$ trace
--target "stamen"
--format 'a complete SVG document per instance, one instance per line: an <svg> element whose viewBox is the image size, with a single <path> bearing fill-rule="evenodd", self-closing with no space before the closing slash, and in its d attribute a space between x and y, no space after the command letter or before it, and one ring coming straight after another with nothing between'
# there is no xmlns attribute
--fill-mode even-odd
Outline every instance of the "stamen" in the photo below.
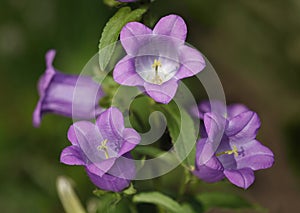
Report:
<svg viewBox="0 0 300 213"><path fill-rule="evenodd" d="M98 146L97 149L104 152L106 159L110 158L109 157L108 148L106 144L107 144L108 140L106 139L101 142L101 145Z"/></svg>
<svg viewBox="0 0 300 213"><path fill-rule="evenodd" d="M158 71L158 67L161 67L162 65L160 61L156 59L155 58L153 65L152 63L152 68L154 68L157 73Z"/></svg>
<svg viewBox="0 0 300 213"><path fill-rule="evenodd" d="M237 147L234 145L233 144L233 149L231 150L226 151L222 152L216 154L216 156L220 156L226 154L230 155L234 154L235 157L239 157L237 156L239 155Z"/></svg>
<svg viewBox="0 0 300 213"><path fill-rule="evenodd" d="M160 61L156 59L155 58L153 65L152 63L152 68L154 68L155 72L155 76L152 80L153 83L157 84L161 84L162 82L162 80L160 76L158 75L158 71L159 67L163 66L162 65Z"/></svg>

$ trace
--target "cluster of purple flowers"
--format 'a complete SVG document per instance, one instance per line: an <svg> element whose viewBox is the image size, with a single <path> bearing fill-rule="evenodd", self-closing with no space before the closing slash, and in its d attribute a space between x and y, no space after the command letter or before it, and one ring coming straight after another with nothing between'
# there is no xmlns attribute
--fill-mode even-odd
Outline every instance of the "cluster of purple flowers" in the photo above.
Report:
<svg viewBox="0 0 300 213"><path fill-rule="evenodd" d="M258 141L256 139L257 132L261 124L258 115L243 105L239 104L235 104L229 105L226 109L221 102L214 102L216 109L212 112L209 101L205 101L199 104L199 118L204 121L204 128L202 127L201 132L202 138L198 141L196 149L196 166L193 174L207 182L214 182L219 181L226 177L229 181L235 185L247 189L254 181L254 171L271 167L274 161L274 156L271 150L264 146ZM224 114L219 109L225 108Z"/></svg>
<svg viewBox="0 0 300 213"><path fill-rule="evenodd" d="M50 50L46 55L46 72L39 80L38 89L40 98L33 114L33 126L39 126L43 115L48 112L54 113L78 119L68 130L68 138L71 144L62 151L60 161L65 164L83 166L92 182L99 188L110 191L120 191L127 187L136 174L135 165L130 153L139 143L141 139L140 135L132 128L125 128L123 116L120 110L114 107L103 109L99 107L99 100L105 95L100 86L88 76L67 75L55 70L52 64L56 51ZM117 63L113 72L114 80L119 84L137 87L157 102L167 104L172 100L177 90L178 83L181 79L195 75L204 69L205 61L200 52L193 48L185 45L187 30L186 24L180 16L170 15L160 19L153 30L138 22L132 22L125 25L120 34L120 39L127 55ZM260 121L256 113L241 105L230 105L225 113L211 110L209 102L200 103L197 115L204 121L204 126L201 130L201 138L197 143L197 150L195 168L192 173L207 182L213 182L218 181L226 177L231 182L239 187L248 188L254 181L254 170L263 169L272 166L274 159L273 153L255 139L257 131L260 126ZM80 101L75 103L73 98L75 89L81 91ZM92 118L96 118L95 123L91 122Z"/></svg>

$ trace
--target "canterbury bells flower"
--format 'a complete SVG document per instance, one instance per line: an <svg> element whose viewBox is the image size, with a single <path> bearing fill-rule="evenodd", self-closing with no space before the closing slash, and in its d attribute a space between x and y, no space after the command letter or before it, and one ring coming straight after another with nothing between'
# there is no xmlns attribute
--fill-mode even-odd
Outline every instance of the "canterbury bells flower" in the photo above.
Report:
<svg viewBox="0 0 300 213"><path fill-rule="evenodd" d="M38 91L40 97L33 114L33 124L36 128L40 125L43 114L48 113L48 112L74 118L75 119L83 119L88 120L96 117L102 110L98 105L100 98L104 95L99 85L95 82L89 76L69 75L58 72L52 65L55 55L55 50L49 50L46 55L46 70L39 80L38 87Z"/></svg>
<svg viewBox="0 0 300 213"><path fill-rule="evenodd" d="M176 15L170 15L160 19L153 30L138 22L132 22L125 25L122 30L120 36L121 43L127 54L124 58L119 61L114 70L114 80L120 84L130 86L137 86L141 89L157 102L167 104L172 100L176 93L179 80L188 77L195 75L205 68L205 61L200 52L189 46L185 45L185 41L187 33L187 27L183 19Z"/></svg>
<svg viewBox="0 0 300 213"><path fill-rule="evenodd" d="M251 111L243 105L239 104L228 105L226 114L220 114L217 107L215 112L210 112L210 107L208 102L200 103L200 117L203 117L205 129L202 133L203 138L198 141L196 151L196 166L194 174L201 179L207 182L214 182L219 181L226 177L229 181L235 185L246 189L253 183L255 178L253 171L268 168L272 166L274 162L274 156L271 150L264 146L258 141L255 138L260 125L260 120L258 116L255 112ZM216 140L216 136L220 133L219 131L222 131L222 135L221 142L215 146ZM225 124L225 128L221 130L222 124Z"/></svg>
<svg viewBox="0 0 300 213"><path fill-rule="evenodd" d="M138 133L133 128L124 128L124 121L122 113L117 108L111 107L99 115L95 124L88 121L80 121L73 124L69 129L68 134L68 139L73 144L62 151L60 159L62 163L70 165L79 165L84 166L92 182L101 189L109 191L120 191L128 186L129 186L130 180L134 178L135 174L135 165L131 158L129 152L139 143L141 139Z"/></svg>

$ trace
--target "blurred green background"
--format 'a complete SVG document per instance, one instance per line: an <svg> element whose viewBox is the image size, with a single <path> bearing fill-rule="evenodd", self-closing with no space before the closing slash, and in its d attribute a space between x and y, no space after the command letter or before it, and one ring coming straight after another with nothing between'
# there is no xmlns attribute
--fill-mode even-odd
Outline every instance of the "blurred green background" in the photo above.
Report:
<svg viewBox="0 0 300 213"><path fill-rule="evenodd" d="M58 175L67 175L73 178L80 198L85 203L94 188L81 168L64 166L59 163L60 150L67 145L66 132L71 123L70 119L52 115L45 116L40 129L33 129L31 121L32 113L38 98L36 82L45 69L44 54L49 48L57 49L57 56L54 66L67 73L79 73L85 64L97 51L98 42L103 26L115 10L106 6L99 0L42 0L0 0L0 65L1 75L0 92L1 96L0 125L0 212L64 212L58 199L55 187L55 180ZM231 189L241 194L250 200L267 208L272 212L297 212L300 208L300 135L300 4L299 0L184 0L157 0L151 10L156 11L157 17L172 13L176 13L184 17L189 27L188 41L203 52L216 69L223 84L228 102L242 102L260 114L262 125L258 138L274 151L276 163L272 169L256 172L256 183L246 192L231 185ZM212 185L212 190L218 190L218 186Z"/></svg>

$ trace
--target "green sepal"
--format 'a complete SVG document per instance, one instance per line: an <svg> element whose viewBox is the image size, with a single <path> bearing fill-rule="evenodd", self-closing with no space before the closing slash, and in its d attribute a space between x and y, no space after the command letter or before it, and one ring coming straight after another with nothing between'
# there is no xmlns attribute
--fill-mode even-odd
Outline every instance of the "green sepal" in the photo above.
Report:
<svg viewBox="0 0 300 213"><path fill-rule="evenodd" d="M120 5L122 3L115 0L103 0L103 3L110 7L115 7Z"/></svg>
<svg viewBox="0 0 300 213"><path fill-rule="evenodd" d="M122 193L125 195L132 195L136 194L137 191L134 187L132 183L131 183L129 187L123 190Z"/></svg>

